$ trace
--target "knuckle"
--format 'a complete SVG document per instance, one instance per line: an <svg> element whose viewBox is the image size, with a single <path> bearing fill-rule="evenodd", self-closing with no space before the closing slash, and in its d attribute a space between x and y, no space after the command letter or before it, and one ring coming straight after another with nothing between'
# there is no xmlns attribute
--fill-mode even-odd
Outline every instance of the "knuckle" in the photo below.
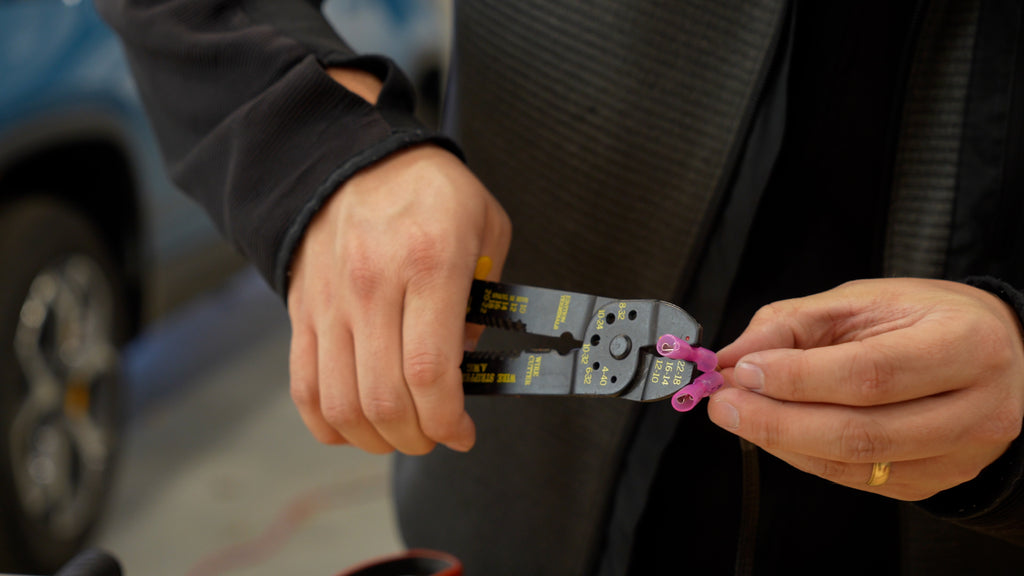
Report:
<svg viewBox="0 0 1024 576"><path fill-rule="evenodd" d="M457 419L441 417L442 418L434 418L424 419L421 423L421 428L425 436L434 441L444 443L457 437Z"/></svg>
<svg viewBox="0 0 1024 576"><path fill-rule="evenodd" d="M410 231L411 238L402 261L402 269L412 284L428 284L438 278L442 277L451 259L446 237L436 231L420 229L415 231Z"/></svg>
<svg viewBox="0 0 1024 576"><path fill-rule="evenodd" d="M797 348L803 348L807 347L802 340L802 335L806 333L806 327L801 324L799 310L801 299L779 300L762 306L755 314L749 324L749 329L772 332L784 327L786 332L792 334L793 341L790 347Z"/></svg>
<svg viewBox="0 0 1024 576"><path fill-rule="evenodd" d="M786 301L777 301L765 305L758 309L754 315L751 324L770 323L774 321L787 316L787 311L785 310L788 306Z"/></svg>
<svg viewBox="0 0 1024 576"><path fill-rule="evenodd" d="M316 407L319 401L317 388L314 381L293 376L290 382L290 395L293 402L300 410L305 409L311 409Z"/></svg>
<svg viewBox="0 0 1024 576"><path fill-rule="evenodd" d="M940 490L951 488L970 481L976 478L981 471L981 467L975 464L966 463L966 462L955 466L951 471L948 478L947 485L940 487Z"/></svg>
<svg viewBox="0 0 1024 576"><path fill-rule="evenodd" d="M857 380L858 384L855 389L858 394L858 398L860 405L872 405L877 403L883 398L888 389L889 378L885 374L885 369L877 362L866 362L863 366L863 371Z"/></svg>
<svg viewBox="0 0 1024 576"><path fill-rule="evenodd" d="M784 448L783 443L784 432L782 428L783 424L779 420L773 419L766 419L753 422L752 428L752 436L751 441L768 451Z"/></svg>
<svg viewBox="0 0 1024 576"><path fill-rule="evenodd" d="M771 384L773 392L777 391L786 395L786 397L796 402L812 402L816 400L818 392L816 386L807 384L817 382L821 377L814 360L811 356L801 351L800 353L793 356L791 361L773 367L773 378Z"/></svg>
<svg viewBox="0 0 1024 576"><path fill-rule="evenodd" d="M347 268L348 272L349 284L353 296L359 301L363 302L370 301L379 291L383 282L383 273L375 265L359 259L351 259Z"/></svg>
<svg viewBox="0 0 1024 576"><path fill-rule="evenodd" d="M890 442L884 432L872 429L856 423L847 422L842 425L839 442L837 448L836 460L844 462L873 462L883 459L883 455L888 454Z"/></svg>
<svg viewBox="0 0 1024 576"><path fill-rule="evenodd" d="M366 417L373 423L379 426L389 426L403 421L409 415L409 410L403 403L392 398L388 398L375 395L370 395L363 400L362 405L362 410Z"/></svg>
<svg viewBox="0 0 1024 576"><path fill-rule="evenodd" d="M850 468L846 463L826 459L820 461L816 470L811 471L823 479L838 483L848 479Z"/></svg>
<svg viewBox="0 0 1024 576"><path fill-rule="evenodd" d="M363 422L363 417L358 407L352 403L344 402L324 402L321 406L321 413L325 421L334 429L340 431L347 430L359 425Z"/></svg>
<svg viewBox="0 0 1024 576"><path fill-rule="evenodd" d="M1015 335L1011 337L999 326L988 326L983 329L974 333L978 335L980 349L987 352L980 357L984 360L983 368L988 376L995 378L1000 378L1013 371L1018 361L1017 355L1020 344Z"/></svg>
<svg viewBox="0 0 1024 576"><path fill-rule="evenodd" d="M293 275L289 287L286 304L289 315L293 322L300 322L304 324L312 324L314 316L320 310L331 309L336 305L335 288L330 281L324 281L323 277L308 269L315 264L309 264L304 272Z"/></svg>
<svg viewBox="0 0 1024 576"><path fill-rule="evenodd" d="M1017 404L1010 402L1004 402L988 414L983 424L979 429L980 439L991 442L1010 442L1020 435L1022 428L1022 412Z"/></svg>
<svg viewBox="0 0 1024 576"><path fill-rule="evenodd" d="M849 381L857 383L854 389L854 400L858 405L867 406L884 403L892 391L894 374L893 364L890 360L889 352L876 346L869 347L866 343L860 342L860 349L849 364L851 372Z"/></svg>
<svg viewBox="0 0 1024 576"><path fill-rule="evenodd" d="M437 350L426 349L413 352L407 354L404 361L404 371L407 383L412 391L416 392L423 391L432 387L438 382L448 375L451 370L447 359L444 354Z"/></svg>
<svg viewBox="0 0 1024 576"><path fill-rule="evenodd" d="M364 240L357 237L345 243L341 257L344 264L347 277L347 283L351 296L362 302L369 301L378 293L386 278L384 270L381 265L381 258L368 246Z"/></svg>

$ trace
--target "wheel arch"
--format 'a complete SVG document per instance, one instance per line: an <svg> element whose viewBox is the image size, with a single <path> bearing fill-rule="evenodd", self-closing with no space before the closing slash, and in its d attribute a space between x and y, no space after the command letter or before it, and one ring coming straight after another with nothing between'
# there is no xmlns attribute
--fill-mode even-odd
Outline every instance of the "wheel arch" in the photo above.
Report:
<svg viewBox="0 0 1024 576"><path fill-rule="evenodd" d="M143 307L144 253L147 249L143 235L143 211L137 163L126 138L113 122L97 119L92 121L58 122L21 130L21 134L3 141L17 144L0 146L0 206L20 200L31 195L43 194L71 206L97 225L114 259L123 283L129 316L129 332L134 335L141 328Z"/></svg>

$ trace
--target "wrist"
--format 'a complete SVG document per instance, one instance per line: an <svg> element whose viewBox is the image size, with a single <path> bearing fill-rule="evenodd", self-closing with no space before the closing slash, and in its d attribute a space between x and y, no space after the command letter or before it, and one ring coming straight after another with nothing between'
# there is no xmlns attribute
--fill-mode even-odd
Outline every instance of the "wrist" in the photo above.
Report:
<svg viewBox="0 0 1024 576"><path fill-rule="evenodd" d="M372 74L363 70L352 68L335 68L328 68L326 71L331 78L351 92L359 96L372 105L376 104L381 91L383 84L379 78Z"/></svg>

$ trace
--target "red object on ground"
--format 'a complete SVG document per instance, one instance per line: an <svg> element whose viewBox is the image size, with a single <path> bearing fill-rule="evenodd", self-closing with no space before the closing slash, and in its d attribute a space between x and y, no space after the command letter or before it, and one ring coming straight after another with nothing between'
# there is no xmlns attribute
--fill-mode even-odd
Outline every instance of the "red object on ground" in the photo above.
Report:
<svg viewBox="0 0 1024 576"><path fill-rule="evenodd" d="M455 557L449 554L434 550L414 549L403 553L382 557L351 568L336 576L463 576L463 568L461 562Z"/></svg>

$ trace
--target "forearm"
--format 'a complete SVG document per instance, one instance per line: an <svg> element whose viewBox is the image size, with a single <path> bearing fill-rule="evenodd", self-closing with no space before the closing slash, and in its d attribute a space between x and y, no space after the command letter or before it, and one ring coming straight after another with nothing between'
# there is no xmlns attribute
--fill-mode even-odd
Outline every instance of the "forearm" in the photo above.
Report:
<svg viewBox="0 0 1024 576"><path fill-rule="evenodd" d="M456 152L455 144L418 124L413 116L414 92L405 77L386 58L358 56L335 36L315 6L300 1L224 2L173 0L161 3L109 0L98 2L103 16L122 37L140 92L174 181L204 207L221 230L248 257L281 295L286 291L289 260L312 216L342 182L360 169L412 144L434 141Z"/></svg>

